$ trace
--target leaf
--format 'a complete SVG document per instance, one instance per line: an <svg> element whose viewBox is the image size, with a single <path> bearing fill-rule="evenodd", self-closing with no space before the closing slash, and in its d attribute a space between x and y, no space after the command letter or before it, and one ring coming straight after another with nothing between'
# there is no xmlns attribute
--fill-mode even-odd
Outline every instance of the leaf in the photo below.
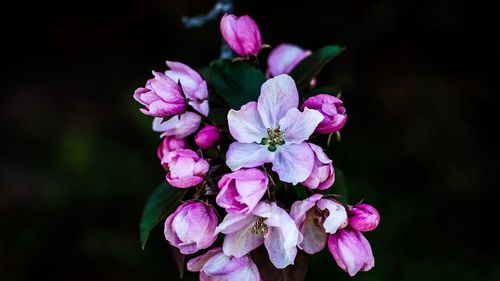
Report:
<svg viewBox="0 0 500 281"><path fill-rule="evenodd" d="M232 109L238 109L247 102L257 100L260 94L260 88L265 79L264 74L256 67L247 61L236 61L232 62L229 60L215 60L210 66L207 79L210 85L212 85L217 92L227 103Z"/></svg>
<svg viewBox="0 0 500 281"><path fill-rule="evenodd" d="M290 74L295 81L299 90L305 90L309 85L310 81L316 77L321 71L325 65L335 57L341 53L345 48L337 45L330 45L322 48L316 51L311 55L307 57L303 60L292 70Z"/></svg>
<svg viewBox="0 0 500 281"><path fill-rule="evenodd" d="M300 281L304 280L307 273L308 265L308 255L304 252L299 249L293 265L290 265L283 269L277 269L270 261L265 247L262 246L251 252L251 257L257 266L259 270L260 275L265 278L262 280L285 281Z"/></svg>
<svg viewBox="0 0 500 281"><path fill-rule="evenodd" d="M155 189L146 202L140 222L140 240L142 249L144 249L150 233L155 226L161 221L175 208L177 204L184 196L187 193L188 189L181 189L173 187L166 182L164 182Z"/></svg>
<svg viewBox="0 0 500 281"><path fill-rule="evenodd" d="M333 96L337 96L341 91L341 89L337 86L333 85L329 85L327 86L319 87L315 88L310 91L303 94L302 95L303 98L306 99L312 96L314 96L320 94L328 94Z"/></svg>
<svg viewBox="0 0 500 281"><path fill-rule="evenodd" d="M186 256L180 253L179 249L171 245L168 245L168 251L170 256L175 263L179 272L179 275L180 279L183 279L184 273L185 260Z"/></svg>

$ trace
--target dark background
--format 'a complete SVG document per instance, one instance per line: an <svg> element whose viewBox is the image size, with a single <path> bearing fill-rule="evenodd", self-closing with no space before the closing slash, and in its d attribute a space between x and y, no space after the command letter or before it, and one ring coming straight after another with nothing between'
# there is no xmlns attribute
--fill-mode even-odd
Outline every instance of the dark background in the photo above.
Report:
<svg viewBox="0 0 500 281"><path fill-rule="evenodd" d="M213 1L191 0L111 1L73 1L62 3L16 1L12 7L2 7L0 21L2 53L1 114L2 141L0 159L0 280L176 280L177 273L169 259L161 230L156 228L146 251L139 249L138 223L145 200L164 175L155 154L159 139L150 129L151 119L140 114L132 95L135 88L144 84L152 69L163 71L165 59L181 61L199 68L218 56L220 37L217 21L197 29L185 30L180 23L181 16L201 14L213 6ZM401 1L382 0L378 1L303 1L235 1L236 15L250 14L260 26L264 42L274 45L290 41L312 50L331 43L344 45L348 49L330 64L318 78L319 83L334 83L342 87L349 117L341 143L335 143L335 164L342 168L348 180L350 201L354 202L364 197L381 211L381 227L367 235L374 248L376 267L369 273L361 273L353 280L500 280L498 233L498 210L495 195L498 179L498 151L493 133L499 128L494 119L499 107L494 101L500 43L497 11L477 1ZM308 280L348 280L347 275L337 268L329 254L323 253L311 267Z"/></svg>

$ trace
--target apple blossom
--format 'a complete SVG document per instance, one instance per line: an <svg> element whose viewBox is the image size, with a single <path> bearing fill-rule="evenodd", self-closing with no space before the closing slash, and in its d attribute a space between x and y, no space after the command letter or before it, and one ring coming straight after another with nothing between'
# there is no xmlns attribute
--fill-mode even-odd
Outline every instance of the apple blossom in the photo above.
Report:
<svg viewBox="0 0 500 281"><path fill-rule="evenodd" d="M351 277L355 275L360 271L368 271L373 268L375 263L371 247L369 243L360 231L347 227L348 228L341 229L334 234L330 235L328 242L329 250L339 267L348 273Z"/></svg>
<svg viewBox="0 0 500 281"><path fill-rule="evenodd" d="M323 151L323 149L315 144L309 143L310 147L314 151L315 155L315 159L312 171L308 178L301 184L311 189L315 189L322 190L327 189L332 186L335 180L335 173L334 168L332 162Z"/></svg>
<svg viewBox="0 0 500 281"><path fill-rule="evenodd" d="M225 14L220 21L220 28L223 38L232 49L241 56L246 57L249 55L257 55L262 47L262 43L260 31L257 25L253 19L247 15L236 17L235 15Z"/></svg>
<svg viewBox="0 0 500 281"><path fill-rule="evenodd" d="M221 134L219 130L216 126L210 125L208 125L203 128L196 134L194 139L196 144L201 148L204 149L209 149L214 147L218 144L221 137Z"/></svg>
<svg viewBox="0 0 500 281"><path fill-rule="evenodd" d="M360 231L365 232L374 230L378 225L380 221L380 216L377 210L373 206L366 204L355 204L350 210L348 214L349 218L349 225L353 228Z"/></svg>
<svg viewBox="0 0 500 281"><path fill-rule="evenodd" d="M347 119L346 110L344 106L342 101L338 98L330 95L324 94L320 94L309 98L305 100L302 107L305 108L310 108L318 110L324 117L323 121L316 128L315 132L321 134L328 134L339 131L345 124Z"/></svg>
<svg viewBox="0 0 500 281"><path fill-rule="evenodd" d="M304 50L296 45L286 43L282 43L273 49L269 56L267 61L268 67L267 74L272 77L282 74L287 74L291 72L295 66L296 66L305 58L313 53L309 50Z"/></svg>
<svg viewBox="0 0 500 281"><path fill-rule="evenodd" d="M154 132L161 132L161 137L168 136L174 136L179 139L184 138L190 135L196 131L200 125L201 121L201 116L195 113L188 111L180 115L171 117L171 118L165 121L163 118L154 118L152 127Z"/></svg>
<svg viewBox="0 0 500 281"><path fill-rule="evenodd" d="M162 160L164 156L165 155L169 152L174 150L181 149L186 147L186 141L183 137L179 139L173 136L165 136L162 141L157 150L157 154L160 160Z"/></svg>
<svg viewBox="0 0 500 281"><path fill-rule="evenodd" d="M194 186L202 182L204 177L209 169L209 165L207 161L203 159L194 151L187 149L180 149L169 152L165 155L160 163L169 170L166 176L168 183L175 187L184 188Z"/></svg>

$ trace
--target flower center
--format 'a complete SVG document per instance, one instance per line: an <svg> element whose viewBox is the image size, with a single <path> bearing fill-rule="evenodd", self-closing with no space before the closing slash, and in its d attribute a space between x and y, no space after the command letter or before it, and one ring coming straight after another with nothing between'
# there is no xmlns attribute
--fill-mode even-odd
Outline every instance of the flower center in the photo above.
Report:
<svg viewBox="0 0 500 281"><path fill-rule="evenodd" d="M321 210L317 207L316 206L314 210L315 214L314 221L316 225L320 226L322 227L324 222L329 215L329 213L328 209L322 210Z"/></svg>
<svg viewBox="0 0 500 281"><path fill-rule="evenodd" d="M268 138L263 138L261 142L261 144L268 145L268 150L273 152L276 151L277 147L275 146L279 145L283 145L285 143L284 139L285 135L285 133L279 130L281 129L278 128L267 128L267 130Z"/></svg>
<svg viewBox="0 0 500 281"><path fill-rule="evenodd" d="M260 217L257 217L257 218L254 225L251 230L253 234L258 235L262 235L266 234L268 230L268 226L264 223L264 218Z"/></svg>

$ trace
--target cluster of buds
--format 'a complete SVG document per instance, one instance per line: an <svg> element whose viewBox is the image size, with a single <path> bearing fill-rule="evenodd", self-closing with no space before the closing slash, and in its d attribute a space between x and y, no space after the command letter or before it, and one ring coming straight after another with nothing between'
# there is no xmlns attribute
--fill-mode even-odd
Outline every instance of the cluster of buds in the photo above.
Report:
<svg viewBox="0 0 500 281"><path fill-rule="evenodd" d="M167 61L168 70L164 72L153 72L154 78L135 91L134 98L142 105L141 112L154 117L153 130L161 134L162 140L157 151L161 164L166 170L166 181L171 185L167 188L195 189L166 219L164 226L165 239L184 255L197 255L187 263L187 270L200 273L200 280L265 280L250 253L262 246L266 249L271 263L279 270L294 265L298 250L311 255L328 248L338 266L352 276L361 271L368 271L375 265L371 247L362 232L373 231L379 224L380 216L375 208L365 203L349 205L336 200L337 196L327 192L335 183L335 169L332 161L322 147L311 140L312 134L329 135L339 132L347 121L346 109L339 98L326 93L319 93L300 102L298 89L294 80L289 74L302 61L313 53L287 42L274 48L268 56L266 75L268 79L262 84L259 98L234 109L227 108L227 123L218 125L209 118L208 89L207 83L199 73L183 63ZM220 23L221 33L228 45L243 59L257 57L262 47L261 34L255 22L248 16L224 15ZM296 198L291 204L281 201L276 190L301 188L306 191L308 197ZM212 177L209 172L216 164L225 163L223 173ZM217 245L217 237L223 235L222 243ZM314 87L317 82L313 78L309 86Z"/></svg>

